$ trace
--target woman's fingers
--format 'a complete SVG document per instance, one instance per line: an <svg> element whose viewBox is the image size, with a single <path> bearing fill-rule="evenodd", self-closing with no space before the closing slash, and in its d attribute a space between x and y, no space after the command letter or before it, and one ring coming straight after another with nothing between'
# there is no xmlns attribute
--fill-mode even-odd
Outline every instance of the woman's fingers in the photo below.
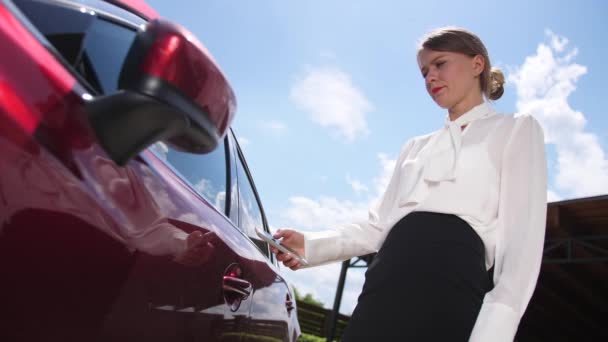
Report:
<svg viewBox="0 0 608 342"><path fill-rule="evenodd" d="M300 264L298 260L291 258L293 259L287 262L284 262L284 265L288 267L293 269L293 267L295 267L299 265Z"/></svg>
<svg viewBox="0 0 608 342"><path fill-rule="evenodd" d="M285 266L291 268L292 270L296 270L300 268L301 266L300 262L296 259L294 258L290 255L285 253L279 252L277 255L277 259L282 262Z"/></svg>
<svg viewBox="0 0 608 342"><path fill-rule="evenodd" d="M293 249L300 255L304 256L304 235L296 230L288 228L286 229L280 229L276 231L272 236L276 239L281 239L281 244ZM286 253L281 252L276 248L271 246L270 249L273 254L276 254L278 260L284 264L287 267L291 268L292 270L296 270L302 267L301 263L290 255Z"/></svg>
<svg viewBox="0 0 608 342"><path fill-rule="evenodd" d="M277 255L277 259L282 262L284 263L288 262L294 258L290 255L286 253L279 252Z"/></svg>
<svg viewBox="0 0 608 342"><path fill-rule="evenodd" d="M273 236L275 239L279 239L288 237L290 235L291 231L288 229L282 230L284 229L278 229Z"/></svg>

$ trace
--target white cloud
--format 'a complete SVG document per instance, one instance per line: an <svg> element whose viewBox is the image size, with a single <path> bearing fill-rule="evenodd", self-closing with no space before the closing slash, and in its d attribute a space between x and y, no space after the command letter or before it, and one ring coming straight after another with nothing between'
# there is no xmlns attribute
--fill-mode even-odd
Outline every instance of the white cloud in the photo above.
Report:
<svg viewBox="0 0 608 342"><path fill-rule="evenodd" d="M294 196L289 199L290 206L284 211L283 216L284 221L288 222L288 226L306 230L322 230L330 228L337 225L366 219L368 216L369 207L380 198L388 185L396 163L396 159L390 159L386 153L379 153L378 158L380 162L380 166L379 175L372 180L374 192L371 192L367 198L358 201L342 200L333 197L325 196L321 196L317 199L313 199L301 196ZM347 180L354 189L359 188L369 192L369 187L363 183L352 179L347 174Z"/></svg>
<svg viewBox="0 0 608 342"><path fill-rule="evenodd" d="M369 190L367 186L360 182L359 180L354 179L353 180L349 174L347 174L346 179L347 182L357 194L359 194L363 192L367 192Z"/></svg>
<svg viewBox="0 0 608 342"><path fill-rule="evenodd" d="M569 41L566 37L561 37L552 32L551 30L547 29L546 31L545 29L545 34L550 38L551 42L551 46L555 51L559 53L563 52Z"/></svg>
<svg viewBox="0 0 608 342"><path fill-rule="evenodd" d="M361 136L369 133L365 115L374 108L361 91L353 84L350 76L337 68L331 67L310 68L305 77L297 81L292 87L290 97L301 109L309 113L313 121L323 127L329 128L350 142Z"/></svg>
<svg viewBox="0 0 608 342"><path fill-rule="evenodd" d="M368 191L370 196L359 201L340 200L332 197L322 197L315 199L304 197L293 197L289 199L290 206L284 213L283 221L287 222L287 226L306 231L324 230L338 225L367 218L370 205L384 192L395 165L396 161L381 153L378 157L380 164L379 176L373 179L373 191ZM329 265L300 270L294 272L288 271L288 277L302 294L310 293L316 298L324 302L327 308L332 308L338 279L340 273L341 263L334 263ZM350 314L356 305L358 297L364 282L364 269L356 269L350 268L347 274L347 279L342 300L341 309L342 313ZM367 185L360 183L364 188L369 189Z"/></svg>
<svg viewBox="0 0 608 342"><path fill-rule="evenodd" d="M357 220L363 219L367 217L368 203L364 202L341 201L332 197L321 197L317 200L296 196L289 199L290 206L284 214L290 226L305 230L318 230L327 229L337 225Z"/></svg>
<svg viewBox="0 0 608 342"><path fill-rule="evenodd" d="M274 120L273 120L266 122L262 123L262 127L267 131L277 137L281 137L286 131L287 129L287 125L281 122Z"/></svg>
<svg viewBox="0 0 608 342"><path fill-rule="evenodd" d="M380 160L382 169L381 173L378 177L374 178L373 182L375 187L377 199L382 195L388 186L391 177L395 168L396 159L390 159L387 155L383 153L379 153L378 157Z"/></svg>
<svg viewBox="0 0 608 342"><path fill-rule="evenodd" d="M550 198L558 198L562 195L569 198L589 196L608 193L608 161L596 135L585 131L587 121L583 113L572 108L567 99L575 90L579 78L588 72L586 67L573 62L578 52L576 48L568 49L569 39L557 35L547 29L546 34L550 42L539 44L536 53L526 58L523 64L510 74L508 79L514 83L517 89L517 108L519 113L532 113L539 121L544 128L546 142L555 144L557 155L555 189L548 194Z"/></svg>

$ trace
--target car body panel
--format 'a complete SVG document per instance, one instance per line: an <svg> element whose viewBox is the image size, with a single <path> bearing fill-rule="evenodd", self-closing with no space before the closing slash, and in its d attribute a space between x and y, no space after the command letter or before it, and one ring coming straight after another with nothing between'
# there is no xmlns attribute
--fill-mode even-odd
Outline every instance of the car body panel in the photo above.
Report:
<svg viewBox="0 0 608 342"><path fill-rule="evenodd" d="M231 168L231 209L228 215L219 211L153 152L147 149L124 167L115 165L99 145L89 124L85 104L90 92L56 57L27 26L8 0L0 3L0 45L11 54L0 54L0 268L3 278L0 290L0 319L3 323L0 335L1 341L40 340L58 341L107 340L176 341L203 340L241 341L244 336L268 336L284 341L294 340L299 333L295 311L287 312L286 299L291 293L275 262L266 258L257 247L236 225L237 187L234 166L237 147L230 133L227 144ZM177 263L173 256L184 249L184 237L196 230L214 235L212 252L202 265L190 266ZM242 271L241 278L251 283L253 291L234 311L226 302L226 293L222 285L228 269L237 264ZM139 1L123 1L142 13Z"/></svg>
<svg viewBox="0 0 608 342"><path fill-rule="evenodd" d="M108 1L133 12L141 16L146 19L154 19L159 17L159 14L155 10L142 0L111 0L113 1Z"/></svg>

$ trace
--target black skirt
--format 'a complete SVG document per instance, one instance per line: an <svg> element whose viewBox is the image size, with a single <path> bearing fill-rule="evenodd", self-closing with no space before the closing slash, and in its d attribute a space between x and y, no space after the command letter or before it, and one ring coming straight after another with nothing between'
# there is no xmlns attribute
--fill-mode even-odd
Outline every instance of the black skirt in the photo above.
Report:
<svg viewBox="0 0 608 342"><path fill-rule="evenodd" d="M485 251L483 242L470 225L456 215L426 212L412 212L402 219L392 228L378 253L368 268L362 293L342 338L345 342L360 341L468 341L482 304L485 293L491 289L492 284L485 266Z"/></svg>

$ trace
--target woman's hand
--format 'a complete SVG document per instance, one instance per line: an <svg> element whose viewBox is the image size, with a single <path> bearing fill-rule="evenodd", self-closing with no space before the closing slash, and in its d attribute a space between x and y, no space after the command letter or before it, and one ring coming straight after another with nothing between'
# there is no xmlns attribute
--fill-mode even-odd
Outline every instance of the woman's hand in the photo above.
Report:
<svg viewBox="0 0 608 342"><path fill-rule="evenodd" d="M286 246L297 252L300 256L305 258L304 241L304 235L296 230L290 229L280 229L272 236L276 239L282 239L280 243ZM295 270L299 269L302 265L299 261L288 254L282 252L275 248L271 246L270 248L272 253L276 254L278 260L282 262L285 266Z"/></svg>

